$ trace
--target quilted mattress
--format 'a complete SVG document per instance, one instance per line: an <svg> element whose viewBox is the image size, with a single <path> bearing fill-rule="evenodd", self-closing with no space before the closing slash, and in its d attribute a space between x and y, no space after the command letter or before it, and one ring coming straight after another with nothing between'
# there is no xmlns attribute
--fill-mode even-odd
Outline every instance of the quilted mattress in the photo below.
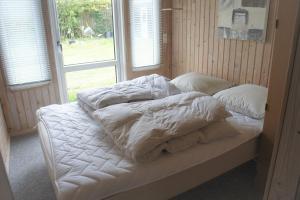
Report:
<svg viewBox="0 0 300 200"><path fill-rule="evenodd" d="M217 141L210 144L200 144L185 151L171 155L167 154L150 163L138 164L131 161L126 158L113 143L111 139L105 135L100 125L89 117L76 103L61 105L53 105L42 108L37 112L39 124L39 132L43 150L48 167L50 176L58 199L61 200L73 199L77 200L82 199L103 199L119 193L151 183L188 169L206 162L238 147L256 138L261 131L263 123L262 121L253 120L243 116L235 114L230 120L235 127L239 128L241 134L235 137Z"/></svg>

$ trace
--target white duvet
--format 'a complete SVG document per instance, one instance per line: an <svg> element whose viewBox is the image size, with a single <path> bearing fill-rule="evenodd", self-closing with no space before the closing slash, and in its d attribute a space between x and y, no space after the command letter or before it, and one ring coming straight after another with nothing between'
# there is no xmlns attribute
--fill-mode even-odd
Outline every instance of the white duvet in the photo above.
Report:
<svg viewBox="0 0 300 200"><path fill-rule="evenodd" d="M185 149L196 143L198 138L202 135L201 128L205 127L210 124L225 119L229 115L225 110L224 106L215 99L202 93L196 92L192 92L166 97L166 98L149 101L119 104L99 109L94 112L94 117L103 127L105 131L113 140L116 145L129 157L133 160L140 162L152 160L159 156L163 151L174 152Z"/></svg>
<svg viewBox="0 0 300 200"><path fill-rule="evenodd" d="M158 99L163 98L172 95L179 94L180 90L175 87L166 77L154 74L148 76L144 76L128 81L118 83L111 87L107 88L90 89L82 91L77 94L77 98L80 105L83 109L89 113L97 109L103 108L111 105L136 101Z"/></svg>

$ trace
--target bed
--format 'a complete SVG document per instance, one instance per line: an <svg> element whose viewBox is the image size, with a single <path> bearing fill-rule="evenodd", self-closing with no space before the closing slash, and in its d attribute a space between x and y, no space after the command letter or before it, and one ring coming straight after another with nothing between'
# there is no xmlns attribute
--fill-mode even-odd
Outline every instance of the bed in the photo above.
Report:
<svg viewBox="0 0 300 200"><path fill-rule="evenodd" d="M209 144L200 144L182 152L174 154L165 154L153 162L140 164L135 163L127 159L107 136L103 132L102 126L89 117L80 107L77 103L60 105L52 105L44 108L38 111L38 127L44 154L57 199L61 200L72 199L165 199L173 197L198 185L207 181L256 157L258 138L262 129L263 124L263 120L256 120L236 113L232 113L233 116L227 119L232 124L239 130L240 134L234 137L216 141Z"/></svg>

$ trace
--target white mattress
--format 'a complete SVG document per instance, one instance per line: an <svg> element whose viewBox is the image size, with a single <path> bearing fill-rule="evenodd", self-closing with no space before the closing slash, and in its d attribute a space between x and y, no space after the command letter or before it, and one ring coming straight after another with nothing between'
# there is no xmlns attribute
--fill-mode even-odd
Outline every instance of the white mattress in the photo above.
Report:
<svg viewBox="0 0 300 200"><path fill-rule="evenodd" d="M147 184L151 183L205 162L232 150L239 146L248 142L256 138L262 130L263 121L254 120L238 114L233 113L233 117L228 118L228 121L237 128L242 133L237 136L218 141L208 144L200 144L185 151L171 155L167 154L162 156L153 162L145 164L138 164L126 159L110 139L104 134L100 125L92 120L78 105L74 104L54 105L42 108L38 111L39 125L39 131L43 149L48 166L50 175L56 192L57 198L61 200L70 199L100 199Z"/></svg>

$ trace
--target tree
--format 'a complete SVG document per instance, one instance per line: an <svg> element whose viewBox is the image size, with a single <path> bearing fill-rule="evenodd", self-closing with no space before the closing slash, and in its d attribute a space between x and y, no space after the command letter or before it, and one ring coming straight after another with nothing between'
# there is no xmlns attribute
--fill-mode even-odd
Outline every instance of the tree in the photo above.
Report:
<svg viewBox="0 0 300 200"><path fill-rule="evenodd" d="M92 28L96 35L103 34L106 32L112 32L113 28L112 19L112 6L110 0L84 0L86 1L80 0L57 0L57 7L59 19L59 23L61 35L63 39L67 39L83 37L82 31L82 27L88 27Z"/></svg>

